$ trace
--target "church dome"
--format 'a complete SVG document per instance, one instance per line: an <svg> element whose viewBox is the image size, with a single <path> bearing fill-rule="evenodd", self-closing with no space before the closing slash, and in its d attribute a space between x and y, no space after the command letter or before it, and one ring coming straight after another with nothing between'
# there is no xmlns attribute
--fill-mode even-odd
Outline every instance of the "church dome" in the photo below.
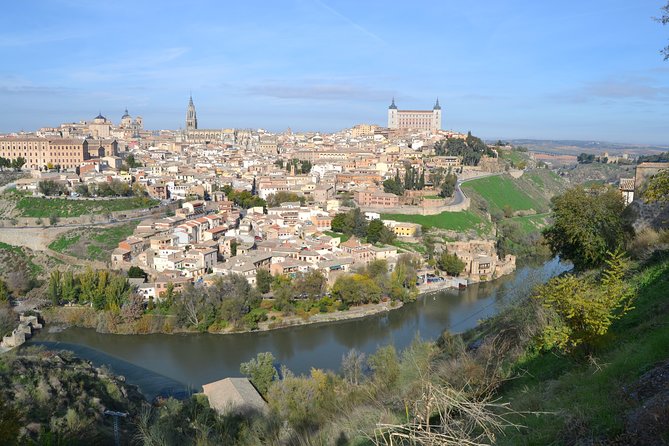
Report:
<svg viewBox="0 0 669 446"><path fill-rule="evenodd" d="M125 112L121 119L130 118L130 116L126 107Z"/></svg>

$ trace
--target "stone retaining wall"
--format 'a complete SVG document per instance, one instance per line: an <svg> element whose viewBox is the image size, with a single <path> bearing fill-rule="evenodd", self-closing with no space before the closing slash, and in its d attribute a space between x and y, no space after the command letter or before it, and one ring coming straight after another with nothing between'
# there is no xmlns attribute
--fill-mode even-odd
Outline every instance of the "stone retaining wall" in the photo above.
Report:
<svg viewBox="0 0 669 446"><path fill-rule="evenodd" d="M453 205L427 206L418 205L414 206L406 206L377 208L371 207L361 207L362 212L374 212L382 214L394 214L417 215L437 215L443 212L459 212L469 209L471 202L469 198L465 197L461 203Z"/></svg>

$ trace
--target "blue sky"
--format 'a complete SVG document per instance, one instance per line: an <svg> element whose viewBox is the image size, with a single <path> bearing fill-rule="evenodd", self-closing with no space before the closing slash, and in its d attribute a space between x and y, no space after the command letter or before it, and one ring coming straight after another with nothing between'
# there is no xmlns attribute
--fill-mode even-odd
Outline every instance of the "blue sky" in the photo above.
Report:
<svg viewBox="0 0 669 446"><path fill-rule="evenodd" d="M25 130L95 117L99 111L117 123L127 105L131 115L143 115L146 128L183 128L189 92L194 96L200 127L231 127L333 131L364 122L386 125L386 110L393 95L400 109L431 108L437 95L443 107L443 127L493 138L597 139L610 141L669 144L669 62L664 62L659 52L669 41L669 29L652 20L666 0L568 0L553 2L524 0L360 1L306 0L268 1L140 1L29 0L3 3L0 28L0 132Z"/></svg>

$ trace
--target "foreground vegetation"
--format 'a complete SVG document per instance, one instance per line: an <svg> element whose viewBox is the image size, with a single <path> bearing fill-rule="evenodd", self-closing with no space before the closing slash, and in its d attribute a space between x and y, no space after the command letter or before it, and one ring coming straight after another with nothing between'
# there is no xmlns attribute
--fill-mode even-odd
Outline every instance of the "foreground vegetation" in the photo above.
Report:
<svg viewBox="0 0 669 446"><path fill-rule="evenodd" d="M89 363L77 358L70 352L49 352L34 348L24 348L18 353L6 353L0 357L0 445L26 444L55 445L113 444L113 420L103 414L106 409L136 414L140 412L143 398L134 387L127 386L108 370L95 368ZM130 438L134 430L130 423L121 423L121 435L125 438Z"/></svg>
<svg viewBox="0 0 669 446"><path fill-rule="evenodd" d="M571 444L586 441L621 444L662 444L669 439L666 409L658 400L666 397L666 380L652 381L653 370L667 366L669 338L669 307L666 301L666 291L669 287L669 258L666 254L640 268L631 281L637 292L633 309L624 317L613 323L609 332L592 344L590 352L577 355L530 352L515 364L512 373L516 378L503 386L499 395L520 412L536 412L542 414L522 417L516 420L527 427L519 431L509 429L499 444L546 444L552 442Z"/></svg>

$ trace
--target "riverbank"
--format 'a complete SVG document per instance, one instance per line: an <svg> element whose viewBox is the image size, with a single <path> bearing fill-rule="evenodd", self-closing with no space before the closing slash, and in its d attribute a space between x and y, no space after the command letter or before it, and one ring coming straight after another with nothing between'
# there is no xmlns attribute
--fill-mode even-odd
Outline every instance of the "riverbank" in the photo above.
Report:
<svg viewBox="0 0 669 446"><path fill-rule="evenodd" d="M462 290L447 290L422 296L417 301L354 319L317 323L307 323L265 331L234 332L224 336L196 332L141 335L116 335L97 332L94 328L78 328L71 325L66 329L55 330L52 323L27 344L45 345L50 349L70 349L80 356L98 363L103 363L127 377L129 383L137 384L147 396L162 394L166 388L174 388L177 381L187 388L195 388L226 376L239 376L239 364L246 362L261 352L272 352L278 364L284 365L296 374L309 373L313 367L328 370L339 370L343 356L353 349L364 354L372 354L380 347L392 344L399 350L406 349L417 336L423 339L438 339L445 329L452 333L460 333L477 326L479 322L493 316L503 309L507 304L527 295L535 285L568 270L572 266L553 259L545 262L521 265L515 273L491 282L473 284ZM130 364L142 369L132 374ZM333 312L318 317L332 317Z"/></svg>
<svg viewBox="0 0 669 446"><path fill-rule="evenodd" d="M44 318L54 330L59 331L71 327L94 329L99 333L109 334L130 335L157 334L200 334L200 331L183 329L175 326L175 315L146 314L134 321L123 321L119 315L106 312L97 311L88 306L65 306L45 309L42 314ZM270 320L259 322L256 329L236 329L230 326L219 331L207 331L211 334L236 334L262 332L291 327L359 319L381 314L404 307L401 301L388 301L375 304L365 304L349 308L348 310L337 310L333 312L304 315L276 316Z"/></svg>
<svg viewBox="0 0 669 446"><path fill-rule="evenodd" d="M194 334L203 332L199 330L179 328L174 315L154 314L145 314L134 320L124 320L119 314L106 311L96 311L90 306L71 306L55 307L43 310L43 316L50 325L60 326L59 329L70 327L90 328L100 333L127 335L158 334ZM338 310L323 313L319 312L294 315L270 314L267 320L258 322L256 327L249 329L240 328L231 325L220 329L206 331L212 334L231 334L265 332L282 328L360 319L388 312L404 307L404 303L400 301L385 301L375 304L365 304L352 307L346 310ZM427 283L418 286L419 297L449 290L458 290L475 283L494 283L514 273L515 270L489 281L468 283L468 279L458 278L448 278L442 281Z"/></svg>

